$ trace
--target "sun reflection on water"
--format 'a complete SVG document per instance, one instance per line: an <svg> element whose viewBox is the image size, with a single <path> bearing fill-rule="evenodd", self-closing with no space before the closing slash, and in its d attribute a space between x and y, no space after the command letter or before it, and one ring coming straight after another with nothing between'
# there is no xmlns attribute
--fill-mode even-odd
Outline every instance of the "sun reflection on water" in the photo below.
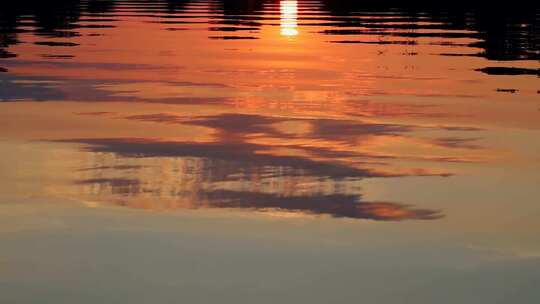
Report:
<svg viewBox="0 0 540 304"><path fill-rule="evenodd" d="M280 2L280 17L281 35L283 36L290 37L297 36L299 32L298 33L297 25L298 3L297 1L285 0Z"/></svg>

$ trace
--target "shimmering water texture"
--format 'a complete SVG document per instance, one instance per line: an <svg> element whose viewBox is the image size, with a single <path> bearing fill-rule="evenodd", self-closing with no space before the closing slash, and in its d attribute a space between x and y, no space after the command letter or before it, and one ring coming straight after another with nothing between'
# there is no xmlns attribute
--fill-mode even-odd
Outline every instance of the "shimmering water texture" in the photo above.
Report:
<svg viewBox="0 0 540 304"><path fill-rule="evenodd" d="M242 253L247 262L222 260L212 254L216 269L234 276L235 269L260 269L276 281L254 281L240 275L226 287L221 274L213 277L211 287L174 275L158 261L156 267L144 266L144 271L155 275L149 291L161 290L158 297L131 296L146 288L138 282L117 284L127 293L117 303L166 301L193 303L276 303L422 303L538 303L540 233L540 8L532 6L447 7L368 5L361 1L227 0L132 0L40 1L20 0L0 5L0 210L0 242L14 246L0 257L0 303L35 303L37 298L16 292L28 283L46 302L115 302L103 294L115 291L84 281L72 281L80 260L70 260L51 267L19 253L41 251L22 241L43 240L43 253L55 262L69 251L85 257L96 249L111 253L116 266L120 258L109 241L116 238L124 247L148 253L151 245L166 251L166 242L175 248L154 258L174 265L183 243L194 241L196 249L185 255L191 260L214 241L220 243L215 254L254 250L253 261ZM280 243L267 255L255 249L242 230L262 235L255 243ZM290 290L279 284L281 275L297 268L312 275L288 281ZM183 288L156 289L156 285L182 279ZM53 276L61 283L38 287L38 279ZM214 272L205 268L188 272L201 280ZM81 242L94 244L98 248L82 252L71 245ZM337 263L333 284L325 279L332 271L322 266ZM120 269L134 275L127 270L140 262L129 257ZM67 286L92 297L65 296ZM109 273L85 268L91 280ZM324 254L300 258L320 245ZM255 293L240 297L242 286L251 286ZM174 296L173 290L191 290L185 298ZM282 301L270 301L277 293L288 297ZM31 275L33 262L43 272ZM312 281L314 289L295 283ZM95 259L103 267L107 254ZM67 270L64 274L53 271L56 266ZM263 255L270 263L261 267ZM87 283L96 289L87 294ZM282 239L293 230L289 242Z"/></svg>

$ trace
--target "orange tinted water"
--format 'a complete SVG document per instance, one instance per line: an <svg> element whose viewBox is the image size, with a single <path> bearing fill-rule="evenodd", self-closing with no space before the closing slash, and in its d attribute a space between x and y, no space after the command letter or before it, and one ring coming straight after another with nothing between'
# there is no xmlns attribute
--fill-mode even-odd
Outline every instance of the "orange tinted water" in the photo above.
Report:
<svg viewBox="0 0 540 304"><path fill-rule="evenodd" d="M537 9L508 9L488 13L479 9L381 8L340 1L65 1L55 6L24 2L1 13L0 56L0 144L2 148L0 187L5 200L33 197L90 202L90 206L117 206L177 213L191 208L236 219L239 226L251 227L245 220L264 221L268 216L286 218L288 223L320 222L334 228L346 223L351 231L378 222L388 226L371 228L374 239L389 228L397 239L440 240L443 245L478 249L508 257L538 256L540 157L540 97ZM401 228L415 231L400 235ZM16 224L5 224L8 232ZM260 231L278 229L271 225Z"/></svg>

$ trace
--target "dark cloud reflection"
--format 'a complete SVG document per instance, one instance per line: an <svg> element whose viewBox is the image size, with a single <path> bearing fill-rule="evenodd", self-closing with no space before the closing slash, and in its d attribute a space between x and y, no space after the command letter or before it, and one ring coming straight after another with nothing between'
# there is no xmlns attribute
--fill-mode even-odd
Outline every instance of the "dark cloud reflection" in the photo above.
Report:
<svg viewBox="0 0 540 304"><path fill-rule="evenodd" d="M200 189L196 191L184 189L174 194L180 197L189 197L190 199L180 204L176 204L165 201L154 199L151 204L141 204L139 199L129 201L129 197L136 197L143 193L159 193L161 189L154 189L149 185L145 185L137 179L117 178L96 178L77 181L77 185L88 186L87 191L97 194L106 192L112 195L120 195L120 199L113 200L114 203L126 207L162 210L179 208L196 209L206 208L221 209L233 209L252 210L266 212L277 212L298 213L308 215L324 215L337 218L366 219L381 221L421 220L433 220L442 218L443 214L436 210L415 208L409 205L390 202L362 202L360 194L342 194L338 193L332 194L315 193L300 195L289 195L281 193L268 193L252 191L246 191L216 190L212 191Z"/></svg>
<svg viewBox="0 0 540 304"><path fill-rule="evenodd" d="M148 209L195 208L216 208L290 212L303 214L324 215L340 218L365 219L388 221L411 220L435 220L443 216L439 211L419 208L392 202L363 202L359 181L365 178L393 176L365 168L361 168L336 161L313 160L308 157L275 155L268 153L260 153L271 148L239 141L205 143L160 141L148 139L118 138L113 139L74 139L68 141L85 145L85 150L101 155L112 154L114 159L150 160L175 159L179 163L171 167L161 167L157 174L174 175L170 180L163 179L145 174L147 166L100 164L80 171L88 177L78 181L77 185L85 187L82 192L94 195L111 195L117 198L109 200L123 206ZM103 177L105 170L115 173L120 177Z"/></svg>
<svg viewBox="0 0 540 304"><path fill-rule="evenodd" d="M209 207L228 208L254 209L259 210L280 210L296 212L303 212L309 214L329 215L334 217L345 218L366 219L388 221L411 220L431 220L441 218L443 215L437 211L425 209L415 209L403 204L384 202L360 202L358 196L348 195L340 195L336 194L332 195L306 196L284 196L272 194L249 192L219 191L215 191L205 194L209 202Z"/></svg>

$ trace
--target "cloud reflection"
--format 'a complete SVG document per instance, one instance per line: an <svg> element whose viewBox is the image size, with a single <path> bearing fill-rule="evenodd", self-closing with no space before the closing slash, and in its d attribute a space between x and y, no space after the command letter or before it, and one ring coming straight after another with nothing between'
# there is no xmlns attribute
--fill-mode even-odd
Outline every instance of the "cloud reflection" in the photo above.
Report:
<svg viewBox="0 0 540 304"><path fill-rule="evenodd" d="M265 210L280 210L296 212L304 212L308 214L315 214L330 215L334 217L380 220L395 220L417 219L428 220L441 218L443 216L438 211L423 209L414 209L409 206L403 204L383 202L360 202L358 196L346 195L327 195L311 196L307 195L301 196L284 196L272 194L249 192L219 191L206 193L206 198L210 200L209 207L250 209Z"/></svg>
<svg viewBox="0 0 540 304"><path fill-rule="evenodd" d="M118 179L90 179L78 181L77 185L86 185L90 187L90 191L99 192L109 191L113 195L124 195L119 199L112 200L113 203L121 206L139 209L160 210L181 209L233 209L250 210L273 213L278 212L291 213L305 215L323 215L337 218L366 219L380 221L425 220L435 220L445 216L437 210L415 208L409 205L390 202L367 202L361 201L361 195L332 194L286 195L282 194L246 191L217 190L213 191L202 190L193 192L182 191L176 194L184 199L174 201L166 200L154 200L150 201L138 199L132 200L126 199L125 195L135 197L143 192L156 192L160 190L145 188L138 180L117 178Z"/></svg>
<svg viewBox="0 0 540 304"><path fill-rule="evenodd" d="M441 212L394 202L370 202L362 199L361 181L365 179L422 176L448 177L453 173L428 166L407 168L402 164L411 160L433 162L472 162L472 157L449 154L433 155L422 153L418 155L388 154L368 149L380 140L419 142L412 133L420 131L465 132L479 131L478 128L455 126L419 126L376 122L359 119L343 119L230 112L191 116L186 113L123 114L97 111L93 112L79 112L80 115L107 117L111 119L124 119L136 122L175 125L184 128L196 127L208 128L210 137L165 139L153 138L87 138L62 140L66 142L82 144L84 150L96 155L97 162L79 170L81 178L77 184L91 197L114 196L105 200L129 207L151 209L200 208L216 208L290 212L298 214L380 220L410 220L414 219L433 220L444 216ZM470 137L447 136L424 140L427 146L441 149L480 150L473 142L478 138Z"/></svg>
<svg viewBox="0 0 540 304"><path fill-rule="evenodd" d="M443 216L439 211L412 207L408 205L394 202L369 202L363 201L359 182L364 178L409 176L400 173L390 174L346 163L333 158L319 159L300 154L286 155L272 153L272 147L243 141L239 134L235 139L229 140L222 138L213 142L178 142L138 138L74 139L66 141L85 145L84 149L98 156L98 163L79 171L83 177L75 184L81 187L81 194L86 194L93 198L104 196L106 200L126 207L162 210L181 208L216 208L290 212L308 215L325 215L339 218L366 219L388 221L413 220L435 220ZM251 124L247 119L246 127L263 132L266 127L257 125L254 120ZM222 128L222 132L232 132L241 126L232 124ZM208 126L221 127L221 123L207 119ZM418 169L410 174L416 175L431 174ZM194 119L198 124L204 120ZM267 122L274 121L268 117Z"/></svg>

